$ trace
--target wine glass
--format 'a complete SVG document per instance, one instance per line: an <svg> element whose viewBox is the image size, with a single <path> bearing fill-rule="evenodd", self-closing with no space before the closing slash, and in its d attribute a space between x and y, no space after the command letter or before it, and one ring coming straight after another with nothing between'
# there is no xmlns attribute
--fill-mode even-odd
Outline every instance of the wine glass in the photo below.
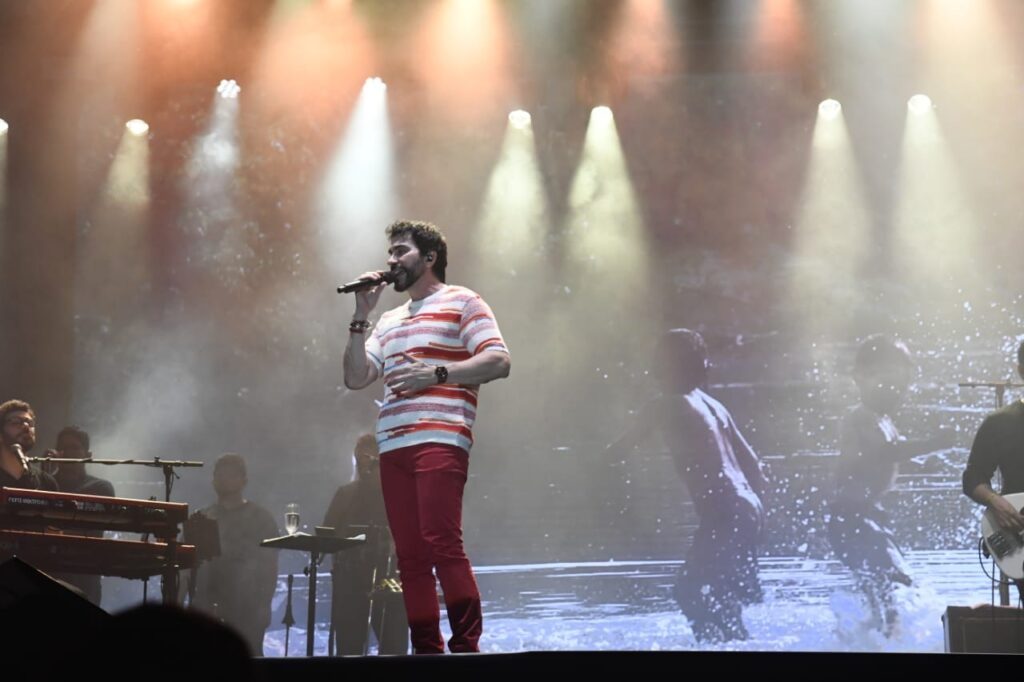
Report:
<svg viewBox="0 0 1024 682"><path fill-rule="evenodd" d="M300 520L299 505L296 503L290 503L286 505L285 512L285 527L288 535L293 535L298 531Z"/></svg>

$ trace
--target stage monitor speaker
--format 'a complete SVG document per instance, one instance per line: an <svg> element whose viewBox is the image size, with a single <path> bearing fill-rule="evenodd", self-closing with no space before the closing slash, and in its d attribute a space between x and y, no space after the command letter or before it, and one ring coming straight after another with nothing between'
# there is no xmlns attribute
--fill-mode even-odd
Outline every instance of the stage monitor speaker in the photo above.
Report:
<svg viewBox="0 0 1024 682"><path fill-rule="evenodd" d="M91 632L90 628L104 624L109 617L107 613L90 602L80 592L42 572L14 556L0 563L0 631L18 637L18 632L34 637L50 635L60 637L62 632L66 638L70 630L81 633Z"/></svg>
<svg viewBox="0 0 1024 682"><path fill-rule="evenodd" d="M953 653L1024 653L1024 609L984 604L972 607L948 606L943 618L945 637L945 651Z"/></svg>

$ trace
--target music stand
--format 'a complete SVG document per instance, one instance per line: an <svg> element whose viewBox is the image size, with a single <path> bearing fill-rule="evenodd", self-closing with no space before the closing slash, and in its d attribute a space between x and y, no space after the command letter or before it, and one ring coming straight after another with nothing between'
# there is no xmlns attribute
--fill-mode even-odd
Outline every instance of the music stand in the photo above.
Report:
<svg viewBox="0 0 1024 682"><path fill-rule="evenodd" d="M312 535L298 531L296 534L263 540L259 546L275 549L294 550L310 554L310 564L306 570L309 577L309 590L307 620L307 638L306 655L312 658L314 645L317 568L324 555L331 554L354 547L362 545L366 542L365 536L346 538L329 535Z"/></svg>

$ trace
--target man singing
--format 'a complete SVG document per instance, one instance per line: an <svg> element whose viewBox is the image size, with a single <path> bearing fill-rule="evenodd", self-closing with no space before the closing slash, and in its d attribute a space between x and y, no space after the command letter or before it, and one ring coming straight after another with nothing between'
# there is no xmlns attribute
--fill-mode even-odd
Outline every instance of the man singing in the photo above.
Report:
<svg viewBox="0 0 1024 682"><path fill-rule="evenodd" d="M444 653L434 571L442 586L452 636L448 643L450 652L476 652L482 629L480 595L462 541L461 514L479 385L509 375L511 359L492 311L479 295L466 288L446 284L447 244L441 232L431 223L400 221L387 227L389 272L367 272L362 277L376 284L356 293L356 306L344 358L344 382L351 389L363 389L383 376L386 389L377 424L381 480L387 514L395 544L414 653ZM410 301L383 314L368 339L369 317L388 281L393 281L396 292L408 292Z"/></svg>

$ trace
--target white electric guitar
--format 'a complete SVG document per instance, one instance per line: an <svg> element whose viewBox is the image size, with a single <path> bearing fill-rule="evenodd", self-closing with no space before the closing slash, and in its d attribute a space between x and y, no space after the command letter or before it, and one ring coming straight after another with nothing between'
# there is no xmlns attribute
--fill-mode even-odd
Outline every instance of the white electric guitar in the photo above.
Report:
<svg viewBox="0 0 1024 682"><path fill-rule="evenodd" d="M1024 532L1010 531L999 526L990 510L986 510L981 520L982 534L986 548L1005 576L1015 580L1024 580ZM1024 509L1024 493L1014 493L1002 496L1018 510Z"/></svg>

